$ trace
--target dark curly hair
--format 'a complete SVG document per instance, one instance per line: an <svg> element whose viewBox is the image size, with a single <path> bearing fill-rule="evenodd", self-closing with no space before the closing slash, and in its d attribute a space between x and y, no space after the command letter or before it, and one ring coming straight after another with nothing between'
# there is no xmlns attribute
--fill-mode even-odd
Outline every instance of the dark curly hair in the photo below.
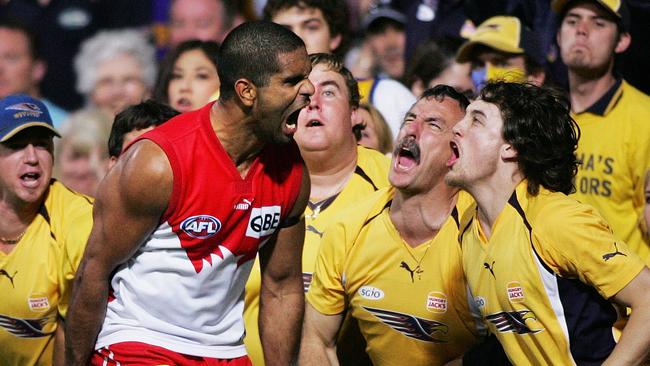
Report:
<svg viewBox="0 0 650 366"><path fill-rule="evenodd" d="M263 20L272 21L272 18L281 11L294 7L303 8L314 8L320 10L329 28L330 37L335 37L341 35L341 43L333 52L340 56L344 54L347 48L349 28L348 26L349 18L348 6L344 0L268 0L263 10Z"/></svg>
<svg viewBox="0 0 650 366"><path fill-rule="evenodd" d="M579 127L570 115L570 103L566 93L558 89L547 87L540 87L527 83L521 84L498 81L489 83L480 92L479 99L494 104L499 108L503 122L503 139L513 146L517 152L517 162L524 175L528 180L528 192L532 195L538 195L540 185L550 190L567 194L575 191L574 180L579 164L575 153L580 135Z"/></svg>
<svg viewBox="0 0 650 366"><path fill-rule="evenodd" d="M113 157L118 157L122 152L124 140L124 136L130 132L160 125L179 114L176 110L166 104L150 99L135 105L131 105L116 115L114 120L112 126L108 141L108 147L109 155Z"/></svg>
<svg viewBox="0 0 650 366"><path fill-rule="evenodd" d="M456 100L458 103L460 108L464 111L470 103L469 99L462 93L450 86L442 84L438 84L431 88L425 90L422 94L417 100L433 98L439 102L442 102L446 96L447 97Z"/></svg>

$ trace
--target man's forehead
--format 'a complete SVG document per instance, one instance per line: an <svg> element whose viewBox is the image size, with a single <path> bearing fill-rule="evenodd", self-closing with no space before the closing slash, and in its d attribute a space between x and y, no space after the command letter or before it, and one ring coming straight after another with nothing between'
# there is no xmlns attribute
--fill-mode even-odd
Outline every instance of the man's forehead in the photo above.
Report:
<svg viewBox="0 0 650 366"><path fill-rule="evenodd" d="M466 112L472 114L481 114L487 117L494 115L500 115L500 111L499 107L495 104L487 102L481 99L477 99L469 104L467 108Z"/></svg>
<svg viewBox="0 0 650 366"><path fill-rule="evenodd" d="M449 120L453 119L452 116L457 114L461 115L465 113L454 99L445 97L444 99L438 99L435 97L425 97L418 100L407 113L407 116L414 116L426 119L434 118L436 119Z"/></svg>
<svg viewBox="0 0 650 366"><path fill-rule="evenodd" d="M315 64L310 73L309 80L313 83L315 87L323 87L330 86L335 87L347 94L349 94L349 90L344 76L330 67L324 64Z"/></svg>
<svg viewBox="0 0 650 366"><path fill-rule="evenodd" d="M285 16L296 15L296 14L304 16L309 16L314 17L323 18L323 14L321 9L307 5L303 2L299 2L298 4L291 5L278 10L273 16L274 21L276 17Z"/></svg>
<svg viewBox="0 0 650 366"><path fill-rule="evenodd" d="M594 1L586 0L584 1L579 1L569 5L567 9L565 17L571 15L578 16L583 15L590 15L615 23L617 19L609 12L600 5Z"/></svg>
<svg viewBox="0 0 650 366"><path fill-rule="evenodd" d="M299 47L292 51L280 53L276 56L278 64L280 68L280 74L286 73L291 74L295 72L294 68L298 68L305 69L310 72L311 68L311 63L305 47Z"/></svg>
<svg viewBox="0 0 650 366"><path fill-rule="evenodd" d="M47 140L53 141L54 136L55 137L54 133L50 130L46 128L36 126L34 127L27 128L17 133L6 141L2 142L2 144L10 145L21 144L27 144L31 142L41 142Z"/></svg>
<svg viewBox="0 0 650 366"><path fill-rule="evenodd" d="M414 105L414 108L418 106L424 110L446 110L457 111L463 113L465 112L460 105L459 101L453 98L446 96L428 96L419 99Z"/></svg>

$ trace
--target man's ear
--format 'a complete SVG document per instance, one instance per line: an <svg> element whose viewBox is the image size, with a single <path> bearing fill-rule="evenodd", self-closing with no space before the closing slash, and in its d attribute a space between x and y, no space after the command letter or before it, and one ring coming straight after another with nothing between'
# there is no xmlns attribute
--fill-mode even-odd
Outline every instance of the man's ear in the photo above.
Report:
<svg viewBox="0 0 650 366"><path fill-rule="evenodd" d="M501 159L504 161L514 161L517 157L518 155L516 150L512 145L508 143L504 143L501 147Z"/></svg>
<svg viewBox="0 0 650 366"><path fill-rule="evenodd" d="M250 80L242 78L243 79L238 79L235 83L235 90L238 97L242 103L246 106L251 107L254 103L256 99L257 88Z"/></svg>
<svg viewBox="0 0 650 366"><path fill-rule="evenodd" d="M34 85L39 85L43 79L47 70L47 66L45 62L41 60L35 60L32 67L31 76Z"/></svg>
<svg viewBox="0 0 650 366"><path fill-rule="evenodd" d="M357 112L358 108L357 107L353 107L351 110L351 126L353 127L358 124L362 122L359 117L359 115Z"/></svg>
<svg viewBox="0 0 650 366"><path fill-rule="evenodd" d="M537 86L542 86L546 78L546 76L545 72L543 68L541 68L534 71L530 74L527 77L527 81Z"/></svg>
<svg viewBox="0 0 650 366"><path fill-rule="evenodd" d="M342 40L342 36L343 35L339 34L330 39L329 44L330 53L337 49L340 45Z"/></svg>
<svg viewBox="0 0 650 366"><path fill-rule="evenodd" d="M615 49L615 53L618 54L625 52L627 50L631 43L631 36L629 33L625 32L620 34Z"/></svg>

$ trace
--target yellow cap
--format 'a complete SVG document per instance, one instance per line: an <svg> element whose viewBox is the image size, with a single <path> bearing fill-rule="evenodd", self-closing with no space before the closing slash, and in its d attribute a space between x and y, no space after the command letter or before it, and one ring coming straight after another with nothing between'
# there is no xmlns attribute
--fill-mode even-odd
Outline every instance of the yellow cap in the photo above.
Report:
<svg viewBox="0 0 650 366"><path fill-rule="evenodd" d="M521 40L522 26L519 18L508 16L497 16L488 19L482 23L470 37L459 49L456 58L457 62L464 62L471 61L472 53L476 45L481 44L499 51L516 54L524 54L525 50L521 46Z"/></svg>
<svg viewBox="0 0 650 366"><path fill-rule="evenodd" d="M603 6L608 10L615 16L618 18L621 18L621 14L619 12L621 8L622 4L622 0L592 0L598 3ZM553 10L557 13L561 13L565 5L573 0L554 0L551 5Z"/></svg>
<svg viewBox="0 0 650 366"><path fill-rule="evenodd" d="M623 27L629 31L630 20L630 16L629 11L626 6L624 0L590 0L594 3L599 4L602 8L608 12L614 17L622 22ZM574 0L552 0L551 6L554 12L561 14L565 10L565 6Z"/></svg>

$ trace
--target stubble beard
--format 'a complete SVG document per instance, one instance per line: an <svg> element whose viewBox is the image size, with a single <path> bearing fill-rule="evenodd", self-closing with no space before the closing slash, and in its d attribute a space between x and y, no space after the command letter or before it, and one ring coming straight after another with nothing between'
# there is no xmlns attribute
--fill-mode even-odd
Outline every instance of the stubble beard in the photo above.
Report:
<svg viewBox="0 0 650 366"><path fill-rule="evenodd" d="M613 65L613 58L601 65L595 65L591 64L589 55L582 53L573 53L568 56L566 61L563 60L570 72L575 74L584 79L592 80L594 79L598 79L606 75L610 70Z"/></svg>
<svg viewBox="0 0 650 366"><path fill-rule="evenodd" d="M466 185L461 173L461 172L451 170L444 176L444 180L446 184L452 187L461 188L459 189L464 189Z"/></svg>

